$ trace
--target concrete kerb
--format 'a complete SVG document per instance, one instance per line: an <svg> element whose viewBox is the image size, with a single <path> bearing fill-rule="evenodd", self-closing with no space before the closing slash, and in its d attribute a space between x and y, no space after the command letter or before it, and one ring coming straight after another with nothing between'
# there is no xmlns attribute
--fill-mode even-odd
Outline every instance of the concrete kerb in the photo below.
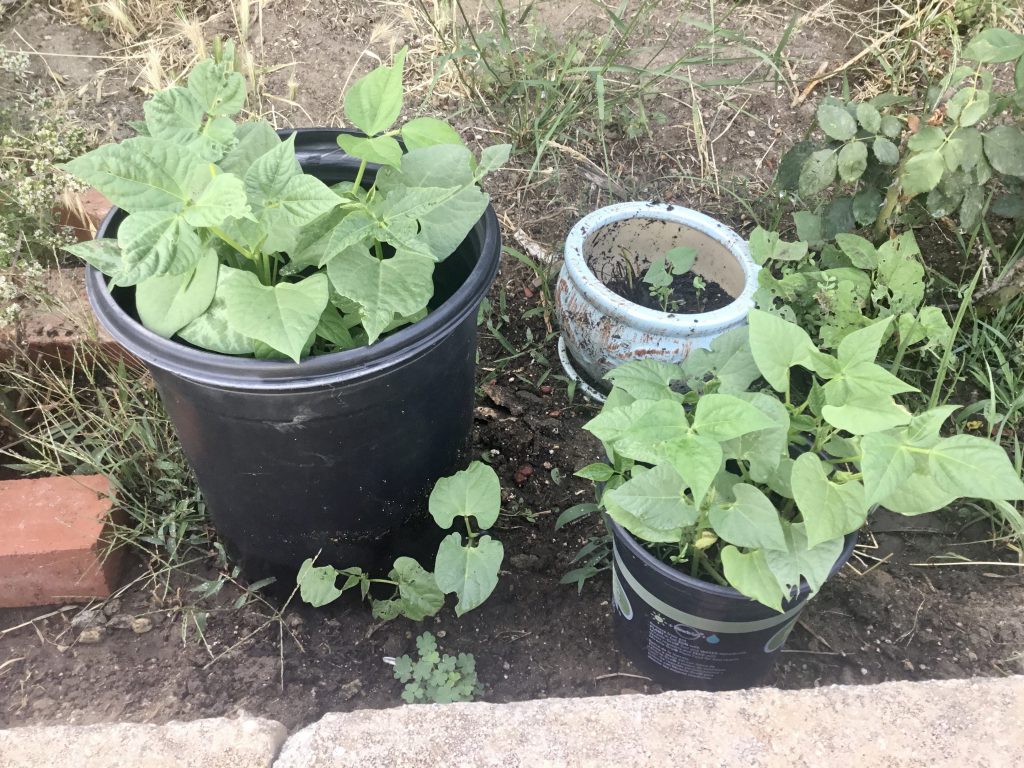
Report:
<svg viewBox="0 0 1024 768"><path fill-rule="evenodd" d="M285 727L272 721L247 718L206 720L160 726L119 724L94 726L16 729L0 733L0 765L4 768L107 768L144 765L148 768L349 768L433 768L515 768L695 765L752 768L790 768L833 765L963 767L1024 766L1024 675L1013 678L891 683L784 691L767 687L727 693L671 692L658 695L536 700L509 704L422 705L329 714L285 739Z"/></svg>
<svg viewBox="0 0 1024 768"><path fill-rule="evenodd" d="M481 703L440 706L418 706L330 715L289 737L274 768L348 768L462 766L477 768L503 767L716 766L791 768L798 766L1024 766L1024 677L1001 679L893 683L786 691L767 687L727 693L673 692L658 695L539 700L503 705Z"/></svg>
<svg viewBox="0 0 1024 768"><path fill-rule="evenodd" d="M32 727L0 731L0 768L271 768L287 736L287 728L275 721L242 716L238 718L220 718L155 725L122 723L79 726Z"/></svg>

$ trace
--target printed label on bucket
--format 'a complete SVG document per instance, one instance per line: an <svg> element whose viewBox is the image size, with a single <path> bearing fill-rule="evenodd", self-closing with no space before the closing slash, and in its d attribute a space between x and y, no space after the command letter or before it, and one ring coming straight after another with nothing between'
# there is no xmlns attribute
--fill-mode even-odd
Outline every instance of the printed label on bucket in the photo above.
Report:
<svg viewBox="0 0 1024 768"><path fill-rule="evenodd" d="M701 688L706 683L716 688L740 687L756 683L770 671L775 657L791 631L802 609L802 605L784 613L753 621L726 621L689 613L679 607L666 603L647 589L624 565L617 552L613 562L612 589L617 634L622 647L635 662L646 661L649 666L661 670L666 676L664 682L685 685L687 680Z"/></svg>
<svg viewBox="0 0 1024 768"><path fill-rule="evenodd" d="M748 650L724 652L720 649L721 639L716 633L706 633L679 623L674 623L656 611L652 611L648 629L648 659L671 672L699 680L713 680L726 672L731 661L746 655Z"/></svg>

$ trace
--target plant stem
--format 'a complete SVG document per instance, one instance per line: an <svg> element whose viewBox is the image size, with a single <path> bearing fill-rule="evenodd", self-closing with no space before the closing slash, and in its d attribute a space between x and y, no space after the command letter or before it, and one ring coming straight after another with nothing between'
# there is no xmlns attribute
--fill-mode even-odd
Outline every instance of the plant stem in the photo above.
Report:
<svg viewBox="0 0 1024 768"><path fill-rule="evenodd" d="M957 337L965 314L969 306L978 282L982 273L983 268L979 267L969 285L965 288L960 306L952 324L948 343L943 351L936 374L934 384L929 399L929 408L935 408L938 404L940 394L950 363Z"/></svg>
<svg viewBox="0 0 1024 768"><path fill-rule="evenodd" d="M362 179L367 166L367 162L364 158L361 162L354 181L354 186L357 190L361 185Z"/></svg>
<svg viewBox="0 0 1024 768"><path fill-rule="evenodd" d="M894 180L888 189L884 203L876 220L874 228L874 232L876 239L880 239L885 236L886 225L889 219L898 204L900 190L899 173L903 166L902 162L894 175Z"/></svg>
<svg viewBox="0 0 1024 768"><path fill-rule="evenodd" d="M784 506L782 512L781 516L788 520L792 519L792 513L795 505L795 501L789 498Z"/></svg>
<svg viewBox="0 0 1024 768"><path fill-rule="evenodd" d="M893 375L897 375L908 348L903 339L901 339L897 346L897 350L889 370ZM913 329L916 329L918 322L915 317Z"/></svg>
<svg viewBox="0 0 1024 768"><path fill-rule="evenodd" d="M712 564L710 558L708 558L704 552L698 550L697 552L703 567L712 578L720 585L725 586L730 586L722 574L717 571Z"/></svg>
<svg viewBox="0 0 1024 768"><path fill-rule="evenodd" d="M254 260L254 255L231 238L225 233L217 227L209 227L209 230L217 237L230 246L235 250L250 260Z"/></svg>
<svg viewBox="0 0 1024 768"><path fill-rule="evenodd" d="M382 245L379 240L374 239L374 246L376 254L379 261L383 261L384 255Z"/></svg>

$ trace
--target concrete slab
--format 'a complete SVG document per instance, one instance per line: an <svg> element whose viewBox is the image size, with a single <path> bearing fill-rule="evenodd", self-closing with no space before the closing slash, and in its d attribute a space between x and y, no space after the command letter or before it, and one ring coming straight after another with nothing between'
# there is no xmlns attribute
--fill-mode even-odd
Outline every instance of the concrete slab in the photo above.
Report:
<svg viewBox="0 0 1024 768"><path fill-rule="evenodd" d="M220 718L187 722L172 722L165 725L123 724L19 728L0 732L0 766L7 768L183 768L270 768L287 734L285 727L274 721L243 717L236 719Z"/></svg>
<svg viewBox="0 0 1024 768"><path fill-rule="evenodd" d="M582 699L548 699L501 705L483 703L406 706L389 710L330 714L289 738L274 768L398 768L402 766L460 768L659 766L735 766L745 768L794 768L802 766L979 767L1024 766L1024 677L1004 679L889 683L871 686L837 686L793 692L767 688L725 693L675 692L652 696L622 696Z"/></svg>

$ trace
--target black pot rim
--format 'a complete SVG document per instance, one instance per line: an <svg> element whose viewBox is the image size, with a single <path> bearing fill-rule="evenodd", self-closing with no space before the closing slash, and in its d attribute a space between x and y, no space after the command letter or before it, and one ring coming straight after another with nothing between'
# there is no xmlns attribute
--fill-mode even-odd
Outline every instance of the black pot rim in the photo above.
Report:
<svg viewBox="0 0 1024 768"><path fill-rule="evenodd" d="M724 599L747 602L753 600L730 586L725 586L698 579L670 566L654 556L640 544L636 537L604 513L605 522L612 530L615 540L622 543L632 555L643 561L644 566L654 570L665 579L679 583L688 588ZM846 535L843 549L838 559L829 572L829 579L836 574L850 557L858 540L858 533L855 531ZM809 585L803 579L798 595L790 600L798 599L808 594L810 590Z"/></svg>
<svg viewBox="0 0 1024 768"><path fill-rule="evenodd" d="M370 376L376 372L399 365L420 354L452 332L469 313L474 312L497 274L501 249L499 223L491 204L467 237L480 255L466 280L444 303L421 320L397 331L370 346L306 358L299 363L232 356L200 349L162 337L141 325L119 306L108 289L106 277L91 265L86 270L86 288L93 310L103 327L123 346L146 363L198 382L215 386L271 390L290 390L314 387ZM342 133L341 129L297 129L295 133L317 139ZM121 210L115 207L107 214L95 237L104 237ZM310 170L315 172L318 161L314 161ZM495 258L484 258L493 252Z"/></svg>

